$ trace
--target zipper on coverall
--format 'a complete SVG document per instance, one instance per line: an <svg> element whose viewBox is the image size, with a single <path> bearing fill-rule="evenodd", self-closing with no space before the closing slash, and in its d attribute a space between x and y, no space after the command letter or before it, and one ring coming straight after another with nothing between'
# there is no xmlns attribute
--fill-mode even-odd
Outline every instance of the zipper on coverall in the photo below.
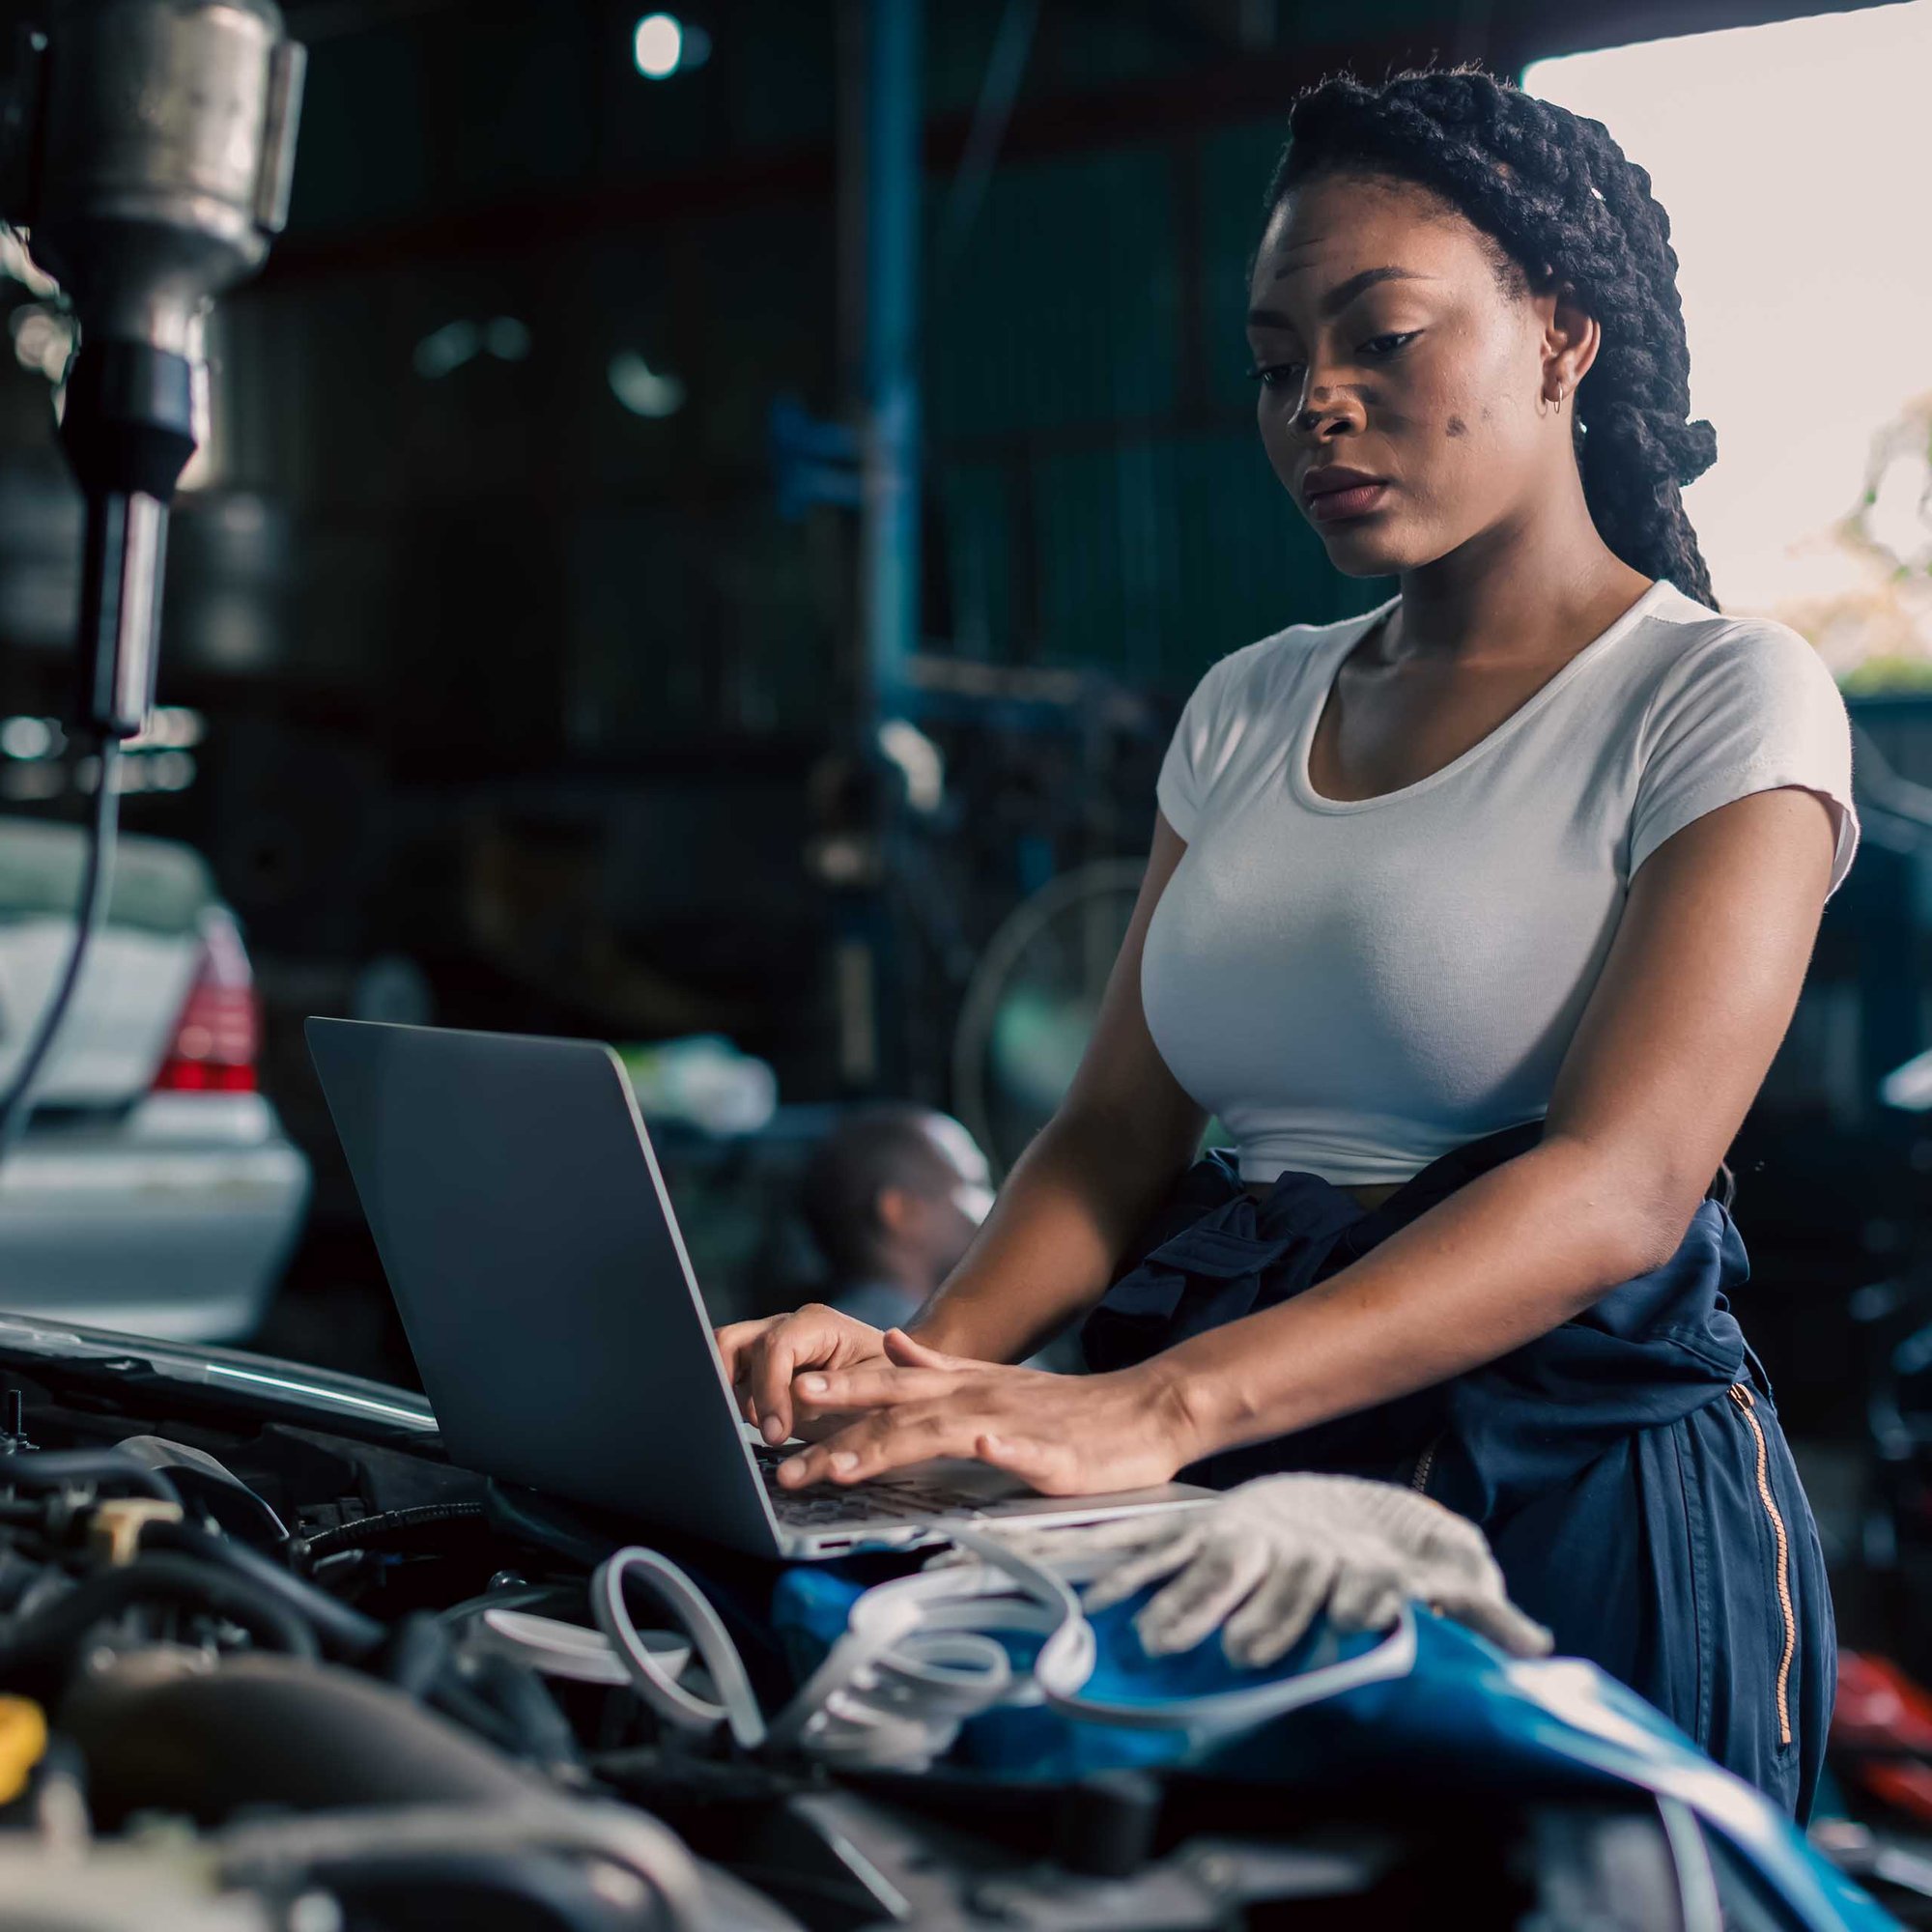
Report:
<svg viewBox="0 0 1932 1932"><path fill-rule="evenodd" d="M1783 1628L1783 1647L1776 1681L1776 1704L1781 1746L1792 1741L1788 1705L1789 1676L1795 1654L1797 1635L1795 1610L1789 1583L1789 1543L1787 1529L1770 1485L1768 1444L1761 1422L1756 1418L1753 1393L1746 1384L1734 1383L1728 1389L1755 1440L1755 1477L1760 1498L1773 1531L1776 1549L1776 1582Z"/></svg>

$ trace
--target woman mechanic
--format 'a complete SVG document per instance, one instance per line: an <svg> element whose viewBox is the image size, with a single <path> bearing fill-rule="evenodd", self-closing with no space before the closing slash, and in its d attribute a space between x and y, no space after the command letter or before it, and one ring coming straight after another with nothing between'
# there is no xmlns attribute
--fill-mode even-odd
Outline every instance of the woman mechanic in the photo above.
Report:
<svg viewBox="0 0 1932 1932"><path fill-rule="evenodd" d="M1856 851L1849 723L1833 679L1802 637L1775 621L1720 616L1679 491L1715 461L1712 426L1688 420L1688 355L1666 214L1606 129L1467 67L1321 83L1295 101L1252 272L1248 330L1266 456L1344 575L1397 578L1400 593L1360 617L1290 628L1219 661L1190 697L1160 772L1151 858L1092 1042L1063 1106L1014 1167L973 1248L904 1331L877 1331L818 1306L720 1332L744 1411L771 1442L816 1436L781 1467L782 1484L851 1483L933 1455L973 1455L1056 1495L1315 1468L1411 1482L1484 1526L1518 1604L1802 1816L1808 1812L1834 1685L1833 1615L1814 1526L1762 1373L1727 1305L1748 1271L1722 1161L1790 1022L1824 907ZM1092 1375L1065 1378L1011 1366L1077 1316ZM1238 1146L1194 1159L1210 1111Z"/></svg>

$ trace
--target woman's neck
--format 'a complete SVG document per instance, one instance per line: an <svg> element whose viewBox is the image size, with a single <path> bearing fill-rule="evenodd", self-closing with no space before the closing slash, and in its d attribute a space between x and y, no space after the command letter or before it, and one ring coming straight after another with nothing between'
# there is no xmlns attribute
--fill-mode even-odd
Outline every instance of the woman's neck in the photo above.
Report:
<svg viewBox="0 0 1932 1932"><path fill-rule="evenodd" d="M1588 544L1529 531L1485 532L1441 558L1400 575L1400 599L1379 643L1384 661L1421 654L1488 665L1533 664L1599 634L1642 594L1652 582L1607 550L1591 526Z"/></svg>

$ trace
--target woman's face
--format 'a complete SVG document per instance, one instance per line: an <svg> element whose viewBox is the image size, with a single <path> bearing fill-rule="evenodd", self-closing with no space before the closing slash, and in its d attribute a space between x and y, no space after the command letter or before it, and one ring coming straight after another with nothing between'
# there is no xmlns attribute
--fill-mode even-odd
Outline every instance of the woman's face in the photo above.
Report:
<svg viewBox="0 0 1932 1932"><path fill-rule="evenodd" d="M1392 575L1432 562L1484 531L1532 514L1572 468L1570 401L1558 415L1545 396L1561 382L1569 397L1595 352L1596 325L1557 297L1513 296L1500 286L1485 238L1461 215L1418 187L1378 178L1321 175L1292 189L1267 221L1251 284L1248 336L1260 385L1258 419L1270 463L1340 569L1350 576ZM1325 466L1356 470L1380 481L1324 503L1303 490L1312 472Z"/></svg>

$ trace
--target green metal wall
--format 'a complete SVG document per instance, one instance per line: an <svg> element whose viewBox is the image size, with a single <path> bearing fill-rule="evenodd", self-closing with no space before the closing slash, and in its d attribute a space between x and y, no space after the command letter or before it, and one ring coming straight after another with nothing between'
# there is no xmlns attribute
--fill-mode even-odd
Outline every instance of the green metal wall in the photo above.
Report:
<svg viewBox="0 0 1932 1932"><path fill-rule="evenodd" d="M584 9L483 10L454 32L442 14L317 42L307 96L291 236L225 317L226 487L262 492L298 521L289 664L331 677L418 666L426 694L455 665L513 637L517 661L546 650L563 668L514 724L519 740L559 751L611 753L692 734L816 733L832 721L853 611L838 510L787 525L776 513L766 412L782 392L823 416L839 411L834 111L838 36L831 4L747 4L722 19L711 67L671 87L641 84L626 57L631 6L598 3ZM923 347L927 434L928 647L998 662L1092 668L1179 696L1215 657L1287 623L1343 615L1387 593L1337 576L1260 453L1241 327L1247 257L1282 129L1274 120L1157 131L1114 147L1042 153L1042 105L1115 85L1151 100L1227 50L1179 34L1185 14L1149 0L1087 8L1041 8L1024 93L1034 134L997 167L958 247L951 165L927 182ZM1005 0L953 0L928 7L926 101L934 126L963 127L981 86ZM504 315L528 327L529 355L515 365L485 358L433 381L412 363L418 345L448 323ZM684 383L689 400L674 417L643 422L616 406L605 372L626 351ZM628 197L656 179L685 184L644 206ZM439 705L411 737L444 728Z"/></svg>
<svg viewBox="0 0 1932 1932"><path fill-rule="evenodd" d="M1096 154L1010 164L997 172L963 250L928 275L928 421L940 568L950 591L953 649L996 661L1092 667L1144 687L1182 693L1214 658L1293 621L1321 621L1366 608L1389 593L1386 581L1342 578L1267 467L1256 432L1242 327L1247 265L1281 128L1270 121ZM935 232L947 189L934 184Z"/></svg>

